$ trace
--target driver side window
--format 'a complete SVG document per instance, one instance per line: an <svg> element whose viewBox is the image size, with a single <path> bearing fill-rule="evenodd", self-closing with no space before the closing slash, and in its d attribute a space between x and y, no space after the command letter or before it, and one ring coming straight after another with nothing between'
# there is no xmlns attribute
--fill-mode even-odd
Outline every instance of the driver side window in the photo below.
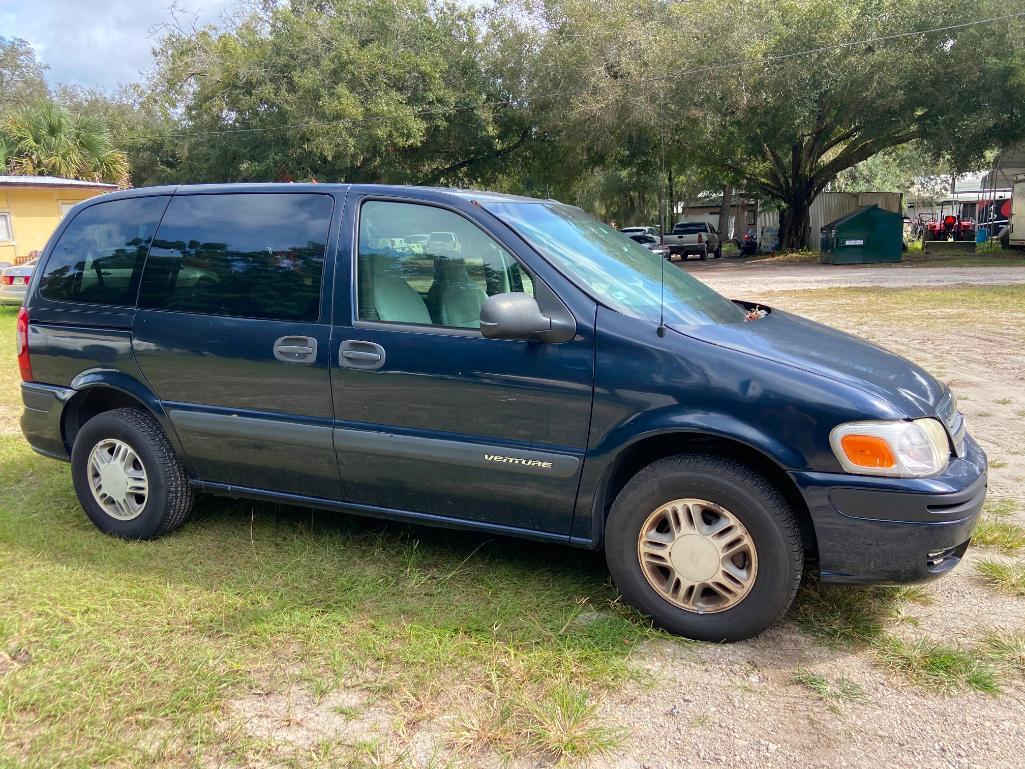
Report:
<svg viewBox="0 0 1025 769"><path fill-rule="evenodd" d="M368 201L361 206L357 258L357 318L362 320L461 328L479 328L481 307L486 298L499 293L524 292L533 296L533 280L509 252L468 220L450 211L426 205L385 201Z"/></svg>

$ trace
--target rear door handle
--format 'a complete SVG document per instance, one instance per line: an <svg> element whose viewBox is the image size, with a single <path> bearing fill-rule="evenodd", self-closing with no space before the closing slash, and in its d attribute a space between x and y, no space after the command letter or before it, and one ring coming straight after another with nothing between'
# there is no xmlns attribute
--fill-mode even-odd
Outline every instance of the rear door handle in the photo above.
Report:
<svg viewBox="0 0 1025 769"><path fill-rule="evenodd" d="M347 340L341 343L339 354L339 365L346 368L356 368L370 370L378 370L384 365L386 356L384 348L376 343L358 340Z"/></svg>
<svg viewBox="0 0 1025 769"><path fill-rule="evenodd" d="M311 364L316 361L318 345L316 338L302 336L284 336L275 341L273 351L276 359L283 362L290 363Z"/></svg>

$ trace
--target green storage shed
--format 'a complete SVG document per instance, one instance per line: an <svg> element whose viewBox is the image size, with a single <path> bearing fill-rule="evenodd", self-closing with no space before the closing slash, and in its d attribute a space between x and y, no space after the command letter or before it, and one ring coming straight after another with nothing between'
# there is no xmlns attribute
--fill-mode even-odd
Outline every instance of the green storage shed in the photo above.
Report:
<svg viewBox="0 0 1025 769"><path fill-rule="evenodd" d="M900 214L871 205L863 207L824 226L821 230L821 252L820 261L825 264L847 264L900 262L902 257L903 219Z"/></svg>

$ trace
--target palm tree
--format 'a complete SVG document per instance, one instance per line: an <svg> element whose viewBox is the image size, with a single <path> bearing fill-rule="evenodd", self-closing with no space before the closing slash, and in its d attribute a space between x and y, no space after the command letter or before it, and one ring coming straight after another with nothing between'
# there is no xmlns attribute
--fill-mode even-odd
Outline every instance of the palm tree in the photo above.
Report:
<svg viewBox="0 0 1025 769"><path fill-rule="evenodd" d="M14 110L0 118L0 162L6 156L6 163L0 163L11 173L23 175L49 175L95 181L106 181L124 186L128 183L129 163L125 153L114 148L104 123L95 116L72 113L60 106L49 102L45 102Z"/></svg>

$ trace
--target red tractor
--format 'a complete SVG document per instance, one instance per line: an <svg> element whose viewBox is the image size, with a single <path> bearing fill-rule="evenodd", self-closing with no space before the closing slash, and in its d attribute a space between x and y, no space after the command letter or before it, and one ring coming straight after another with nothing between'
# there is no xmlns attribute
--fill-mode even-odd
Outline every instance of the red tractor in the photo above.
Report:
<svg viewBox="0 0 1025 769"><path fill-rule="evenodd" d="M922 233L922 241L945 241L953 239L955 241L974 241L976 234L974 220L964 219L952 212L944 214L942 207L940 216L925 223Z"/></svg>

